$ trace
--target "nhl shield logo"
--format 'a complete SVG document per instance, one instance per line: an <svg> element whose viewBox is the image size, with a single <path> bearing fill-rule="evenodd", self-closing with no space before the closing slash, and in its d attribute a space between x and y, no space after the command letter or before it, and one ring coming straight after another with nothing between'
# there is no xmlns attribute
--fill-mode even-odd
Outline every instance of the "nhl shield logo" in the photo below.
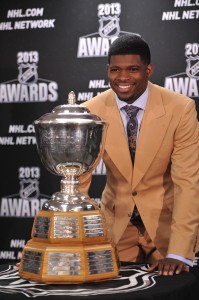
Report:
<svg viewBox="0 0 199 300"><path fill-rule="evenodd" d="M198 80L199 78L199 56L195 56L197 57L189 57L187 60L187 65L186 72L187 76L192 77L190 78L194 78Z"/></svg>
<svg viewBox="0 0 199 300"><path fill-rule="evenodd" d="M34 83L37 82L38 78L37 68L38 68L36 64L32 63L34 64L20 64L18 68L19 71L18 78L19 83L24 84Z"/></svg>
<svg viewBox="0 0 199 300"><path fill-rule="evenodd" d="M104 16L100 19L99 20L100 25L99 28L99 33L101 37L110 38L112 38L114 36L118 36L120 32L119 18L117 16L111 17L112 16L104 17Z"/></svg>
<svg viewBox="0 0 199 300"><path fill-rule="evenodd" d="M38 198L39 194L38 180L29 179L25 180L25 179L20 181L20 189L19 193L21 198L24 199Z"/></svg>

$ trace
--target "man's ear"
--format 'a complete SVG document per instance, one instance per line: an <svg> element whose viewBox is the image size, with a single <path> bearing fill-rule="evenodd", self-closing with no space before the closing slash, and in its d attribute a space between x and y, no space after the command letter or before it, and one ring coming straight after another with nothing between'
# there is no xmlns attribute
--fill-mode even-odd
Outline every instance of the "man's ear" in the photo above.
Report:
<svg viewBox="0 0 199 300"><path fill-rule="evenodd" d="M152 64L149 64L147 67L146 73L148 78L150 78L153 73L153 70L154 68Z"/></svg>
<svg viewBox="0 0 199 300"><path fill-rule="evenodd" d="M108 63L106 66L106 70L108 73L110 65Z"/></svg>

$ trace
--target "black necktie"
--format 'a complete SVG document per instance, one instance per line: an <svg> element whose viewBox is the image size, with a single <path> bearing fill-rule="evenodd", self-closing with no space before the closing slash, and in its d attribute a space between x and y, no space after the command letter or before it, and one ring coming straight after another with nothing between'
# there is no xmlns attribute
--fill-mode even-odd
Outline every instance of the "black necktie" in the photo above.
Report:
<svg viewBox="0 0 199 300"><path fill-rule="evenodd" d="M123 107L127 114L129 119L127 123L127 132L129 148L131 156L132 162L134 165L134 161L136 148L137 134L138 128L137 113L141 109L132 105L127 105ZM132 221L137 217L139 216L139 213L136 206L135 207L131 217L131 221Z"/></svg>

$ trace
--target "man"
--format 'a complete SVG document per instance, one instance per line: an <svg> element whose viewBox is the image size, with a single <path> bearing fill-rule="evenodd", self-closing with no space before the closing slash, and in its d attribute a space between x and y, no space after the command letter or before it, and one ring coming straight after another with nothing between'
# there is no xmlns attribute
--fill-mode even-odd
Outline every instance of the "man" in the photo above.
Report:
<svg viewBox="0 0 199 300"><path fill-rule="evenodd" d="M157 268L160 275L169 275L178 274L192 266L195 253L198 249L197 245L197 238L199 223L199 131L194 100L187 97L173 92L149 82L153 69L151 62L149 45L139 36L131 34L122 36L115 40L109 49L107 71L111 88L83 104L94 114L98 115L109 123L103 156L103 160L106 166L107 174L107 182L102 195L101 206L105 216L110 236L116 244L121 261L135 261L143 263L151 263L150 272ZM128 141L129 132L128 123L131 118L128 114L126 106L138 106L136 120L138 128L136 135L136 153ZM91 180L91 173L81 177L81 190L88 190Z"/></svg>

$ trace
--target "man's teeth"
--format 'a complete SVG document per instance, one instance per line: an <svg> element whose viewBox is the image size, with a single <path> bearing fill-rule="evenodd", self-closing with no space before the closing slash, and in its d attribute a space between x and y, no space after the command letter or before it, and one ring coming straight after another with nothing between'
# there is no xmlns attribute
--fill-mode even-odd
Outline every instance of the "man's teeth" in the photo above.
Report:
<svg viewBox="0 0 199 300"><path fill-rule="evenodd" d="M130 85L126 86L123 86L119 85L119 88L124 89L130 88Z"/></svg>

